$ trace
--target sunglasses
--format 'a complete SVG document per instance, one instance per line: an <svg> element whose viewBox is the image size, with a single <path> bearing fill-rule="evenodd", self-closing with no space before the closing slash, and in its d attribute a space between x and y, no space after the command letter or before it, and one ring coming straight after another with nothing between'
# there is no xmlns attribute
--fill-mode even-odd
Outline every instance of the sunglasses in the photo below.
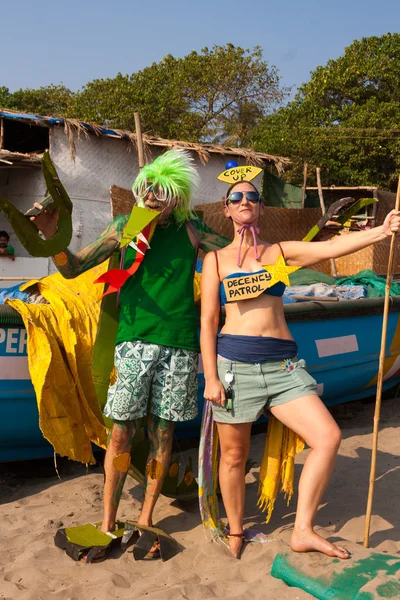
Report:
<svg viewBox="0 0 400 600"><path fill-rule="evenodd" d="M261 201L261 198L258 192L254 191L240 192L242 191L231 192L227 199L227 202L237 205L240 204L245 195L248 201L255 204Z"/></svg>
<svg viewBox="0 0 400 600"><path fill-rule="evenodd" d="M145 190L143 196L144 200L148 196L150 192L152 192L156 200L161 201L166 201L168 198L168 192L165 190L156 185L150 184Z"/></svg>

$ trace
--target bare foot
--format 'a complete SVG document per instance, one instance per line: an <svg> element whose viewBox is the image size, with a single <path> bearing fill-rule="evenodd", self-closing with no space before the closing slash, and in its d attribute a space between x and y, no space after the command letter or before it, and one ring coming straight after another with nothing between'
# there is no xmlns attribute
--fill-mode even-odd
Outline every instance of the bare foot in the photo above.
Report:
<svg viewBox="0 0 400 600"><path fill-rule="evenodd" d="M239 559L240 559L242 549L244 541L244 536L242 535L238 536L228 535L228 539L231 553L234 558Z"/></svg>
<svg viewBox="0 0 400 600"><path fill-rule="evenodd" d="M110 548L107 546L103 548L99 548L94 553L91 548L86 554L82 555L82 562L88 563L96 563L104 561L107 557ZM114 531L116 528L115 522L112 526L108 527L106 525L102 524L100 528L101 531L107 534ZM89 555L89 561L87 560Z"/></svg>
<svg viewBox="0 0 400 600"><path fill-rule="evenodd" d="M320 552L328 556L335 557L342 559L349 559L351 555L350 552L343 547L334 545L323 538L312 530L302 531L297 531L295 530L292 535L290 547L295 552L306 552L315 551Z"/></svg>

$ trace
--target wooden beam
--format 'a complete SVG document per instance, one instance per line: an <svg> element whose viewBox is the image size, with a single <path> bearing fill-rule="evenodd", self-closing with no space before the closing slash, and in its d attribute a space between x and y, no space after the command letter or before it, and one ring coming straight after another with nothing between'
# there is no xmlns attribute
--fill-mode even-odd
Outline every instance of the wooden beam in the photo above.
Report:
<svg viewBox="0 0 400 600"><path fill-rule="evenodd" d="M306 161L304 164L303 174L303 178L302 197L302 208L304 208L305 202L306 191L307 175L307 170L308 166Z"/></svg>
<svg viewBox="0 0 400 600"><path fill-rule="evenodd" d="M135 127L136 139L138 154L138 161L140 170L144 166L145 162L144 161L144 157L143 140L141 126L140 116L139 112L135 112L134 115Z"/></svg>
<svg viewBox="0 0 400 600"><path fill-rule="evenodd" d="M323 190L328 190L333 191L338 190L340 191L345 190L349 191L353 190L372 191L378 190L379 188L375 186L337 186L333 185L331 186L321 186L322 191ZM319 189L318 186L308 186L307 185L306 190L311 190L316 191Z"/></svg>
<svg viewBox="0 0 400 600"><path fill-rule="evenodd" d="M320 204L323 216L326 212L326 209L323 194L321 182L320 172L320 168L318 166L316 169L317 186Z"/></svg>
<svg viewBox="0 0 400 600"><path fill-rule="evenodd" d="M316 177L317 179L318 193L322 212L323 216L326 212L326 209L323 194L321 182L320 172L320 168L318 166L316 169ZM334 277L337 277L338 273L337 272L335 261L332 257L330 260L331 265L332 273Z"/></svg>

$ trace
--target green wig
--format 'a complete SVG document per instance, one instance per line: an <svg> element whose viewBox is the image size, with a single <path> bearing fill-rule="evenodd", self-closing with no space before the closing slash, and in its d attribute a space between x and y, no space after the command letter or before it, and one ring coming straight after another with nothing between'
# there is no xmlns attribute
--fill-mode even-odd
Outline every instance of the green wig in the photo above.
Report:
<svg viewBox="0 0 400 600"><path fill-rule="evenodd" d="M144 201L145 193L150 183L155 186L165 194L167 205L173 206L173 212L178 221L185 221L195 217L192 199L192 195L198 186L199 180L199 176L196 169L193 164L194 160L188 152L183 150L169 150L155 159L152 163L145 165L140 171L133 184L132 189L139 206L144 206Z"/></svg>

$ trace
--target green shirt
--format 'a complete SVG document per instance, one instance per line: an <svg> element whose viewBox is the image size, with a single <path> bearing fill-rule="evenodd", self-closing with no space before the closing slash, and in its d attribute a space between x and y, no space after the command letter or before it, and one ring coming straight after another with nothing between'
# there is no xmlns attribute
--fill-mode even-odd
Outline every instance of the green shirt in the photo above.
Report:
<svg viewBox="0 0 400 600"><path fill-rule="evenodd" d="M8 254L12 256L13 256L15 252L14 251L14 247L13 247L10 245L8 245L7 248Z"/></svg>
<svg viewBox="0 0 400 600"><path fill-rule="evenodd" d="M138 339L161 345L189 349L198 350L198 323L194 301L193 282L193 266L195 258L195 249L189 238L185 224L179 225L174 221L167 227L157 226L144 259L136 273L126 281L121 290L119 324L116 343ZM129 245L125 253L124 268L130 268L137 254Z"/></svg>

